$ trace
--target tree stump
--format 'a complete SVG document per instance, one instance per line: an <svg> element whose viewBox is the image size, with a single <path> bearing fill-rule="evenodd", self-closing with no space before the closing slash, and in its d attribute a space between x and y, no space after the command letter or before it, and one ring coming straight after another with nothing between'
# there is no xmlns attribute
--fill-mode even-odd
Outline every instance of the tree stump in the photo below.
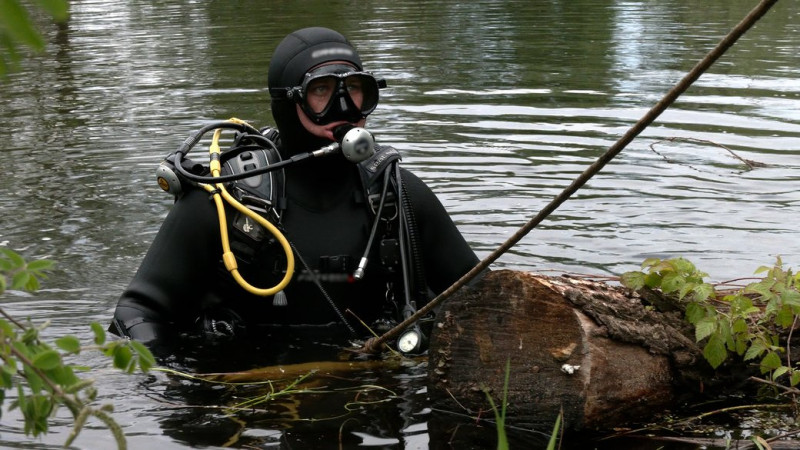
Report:
<svg viewBox="0 0 800 450"><path fill-rule="evenodd" d="M702 379L706 375L701 351L690 337L693 331L682 321L683 311L658 311L638 294L624 288L566 276L552 277L508 270L492 271L473 286L462 289L441 306L431 337L429 368L429 392L435 407L452 411L468 410L471 414L489 409L486 391L499 406L502 399L507 360L509 365L507 423L542 430L551 429L559 411L563 408L565 428L573 429L609 429L624 423L637 423L674 403L677 385Z"/></svg>

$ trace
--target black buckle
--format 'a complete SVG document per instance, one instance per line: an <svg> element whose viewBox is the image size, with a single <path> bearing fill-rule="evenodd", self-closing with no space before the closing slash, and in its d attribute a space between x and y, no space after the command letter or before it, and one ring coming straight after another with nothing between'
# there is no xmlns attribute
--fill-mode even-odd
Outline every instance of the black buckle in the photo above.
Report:
<svg viewBox="0 0 800 450"><path fill-rule="evenodd" d="M399 209L393 192L386 192L386 199L384 202L383 210L381 219L388 221L396 219L398 215ZM381 199L381 194L370 194L368 197L368 203L373 215L376 215ZM392 212L387 215L387 210Z"/></svg>

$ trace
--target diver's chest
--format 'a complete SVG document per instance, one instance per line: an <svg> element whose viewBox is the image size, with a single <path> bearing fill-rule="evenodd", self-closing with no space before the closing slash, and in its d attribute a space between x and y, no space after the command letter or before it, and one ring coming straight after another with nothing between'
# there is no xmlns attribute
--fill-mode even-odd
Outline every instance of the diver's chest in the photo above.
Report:
<svg viewBox="0 0 800 450"><path fill-rule="evenodd" d="M305 253L320 255L345 254L356 254L363 252L365 243L368 237L371 218L365 206L354 201L340 202L335 207L318 210L310 209L290 204L284 214L282 222L285 235L296 248Z"/></svg>

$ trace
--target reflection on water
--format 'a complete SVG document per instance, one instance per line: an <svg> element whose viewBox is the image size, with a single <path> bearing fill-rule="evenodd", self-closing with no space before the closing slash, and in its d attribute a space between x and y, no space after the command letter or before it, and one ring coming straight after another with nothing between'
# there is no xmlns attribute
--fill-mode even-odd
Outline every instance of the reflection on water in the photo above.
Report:
<svg viewBox="0 0 800 450"><path fill-rule="evenodd" d="M476 1L424 3L317 1L237 2L236 7L214 0L171 2L87 0L71 4L72 19L66 27L48 30L48 53L25 60L21 70L0 86L0 132L7 167L0 183L0 242L31 257L46 256L58 261L59 268L36 298L10 294L10 311L36 319L53 318L50 333L86 334L88 320L107 321L115 301L139 263L172 201L155 186L153 172L158 161L205 121L235 116L263 126L271 123L265 86L269 53L283 35L301 26L324 25L344 31L360 49L367 68L385 77L390 85L369 124L381 142L400 148L406 164L433 187L480 256L488 254L551 200L634 123L755 4L746 0L707 0L701 8L687 0ZM781 254L788 265L798 267L800 135L800 14L790 1L781 3L624 152L495 265L526 270L616 274L635 268L646 257L686 256L717 280L746 276ZM202 445L222 445L237 436L234 446L266 446L291 441L301 447L362 446L394 448L435 448L463 435L493 443L492 427L454 429L425 406L424 364L396 371L359 373L353 380L324 380L344 388L372 384L388 387L396 395L351 411L353 390L306 403L331 407L319 415L344 413L340 421L279 423L267 414L254 414L237 422L219 411L187 408L188 404L204 402L209 389L165 376L126 377L103 371L98 387L112 402L134 448L189 448ZM13 414L4 416L1 439L4 446L26 447ZM105 448L107 432L92 427L77 442L85 448ZM60 445L69 429L58 424L41 445ZM740 159L761 163L751 170ZM87 364L102 368L99 358Z"/></svg>

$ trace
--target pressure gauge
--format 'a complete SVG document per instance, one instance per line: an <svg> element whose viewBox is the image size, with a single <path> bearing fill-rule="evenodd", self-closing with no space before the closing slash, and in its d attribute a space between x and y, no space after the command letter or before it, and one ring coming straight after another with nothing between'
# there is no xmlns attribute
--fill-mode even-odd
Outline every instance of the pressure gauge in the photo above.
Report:
<svg viewBox="0 0 800 450"><path fill-rule="evenodd" d="M418 351L421 343L421 333L417 328L412 328L407 330L401 335L397 341L397 347L400 352L405 353L412 353Z"/></svg>

